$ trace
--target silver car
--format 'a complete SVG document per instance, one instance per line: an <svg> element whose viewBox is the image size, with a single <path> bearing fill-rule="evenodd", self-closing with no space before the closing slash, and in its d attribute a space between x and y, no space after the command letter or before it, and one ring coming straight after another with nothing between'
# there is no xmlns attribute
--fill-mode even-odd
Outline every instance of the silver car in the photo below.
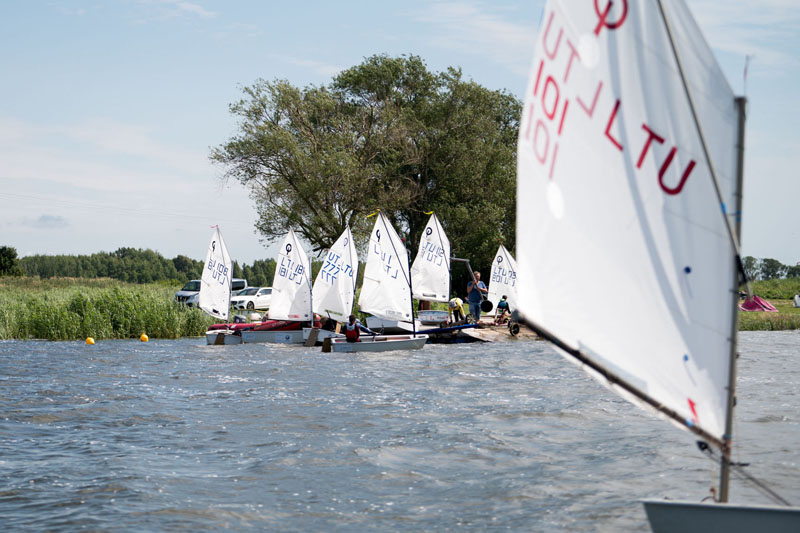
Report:
<svg viewBox="0 0 800 533"><path fill-rule="evenodd" d="M258 309L269 309L271 301L272 287L250 287L241 291L231 299L231 306L235 309L249 310Z"/></svg>

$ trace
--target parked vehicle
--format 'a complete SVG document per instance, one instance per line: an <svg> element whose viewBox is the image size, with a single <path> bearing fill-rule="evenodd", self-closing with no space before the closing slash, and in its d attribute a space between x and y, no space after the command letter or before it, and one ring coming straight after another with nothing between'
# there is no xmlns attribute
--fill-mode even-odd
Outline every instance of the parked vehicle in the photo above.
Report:
<svg viewBox="0 0 800 533"><path fill-rule="evenodd" d="M272 292L272 287L250 287L239 292L236 296L232 297L231 306L235 309L245 309L249 310L258 309L267 309L270 307Z"/></svg>
<svg viewBox="0 0 800 533"><path fill-rule="evenodd" d="M198 299L201 281L199 280L191 280L185 284L183 288L175 293L175 301L185 304L190 307L196 307L198 304ZM239 278L233 278L231 281L231 289L232 293L248 289L247 280Z"/></svg>

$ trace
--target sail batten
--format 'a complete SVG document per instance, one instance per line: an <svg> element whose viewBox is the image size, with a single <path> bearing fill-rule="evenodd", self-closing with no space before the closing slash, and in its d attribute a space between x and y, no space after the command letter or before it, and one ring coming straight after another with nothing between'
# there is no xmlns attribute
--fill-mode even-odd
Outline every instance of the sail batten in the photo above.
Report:
<svg viewBox="0 0 800 533"><path fill-rule="evenodd" d="M607 4L608 11L600 16L593 5L551 0L546 6L530 72L518 143L517 218L518 307L529 321L580 352L596 368L628 383L652 406L662 406L672 419L721 441L724 434L731 339L731 289L735 284L733 264L736 246L720 204L731 205L737 193L735 160L736 120L733 94L682 0L664 6L677 34L676 43L689 84L704 87L695 94L696 115L709 137L707 153L716 170L719 187L714 183L671 45L656 0L641 0Z"/></svg>

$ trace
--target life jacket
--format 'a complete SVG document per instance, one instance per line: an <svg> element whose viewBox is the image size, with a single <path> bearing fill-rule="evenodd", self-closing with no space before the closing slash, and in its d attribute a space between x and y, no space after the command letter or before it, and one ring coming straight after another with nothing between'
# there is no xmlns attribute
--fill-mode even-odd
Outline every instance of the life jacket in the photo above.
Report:
<svg viewBox="0 0 800 533"><path fill-rule="evenodd" d="M357 323L350 325L348 322L345 326L345 330L344 333L347 340L357 340L360 335L359 327Z"/></svg>

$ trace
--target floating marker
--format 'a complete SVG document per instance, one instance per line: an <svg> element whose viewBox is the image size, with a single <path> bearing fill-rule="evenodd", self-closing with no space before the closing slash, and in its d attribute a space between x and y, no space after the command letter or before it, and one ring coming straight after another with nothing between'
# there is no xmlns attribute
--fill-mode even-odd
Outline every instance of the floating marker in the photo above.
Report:
<svg viewBox="0 0 800 533"><path fill-rule="evenodd" d="M95 343L95 342L94 338L90 337L87 337L85 341L86 344L89 345L94 345Z"/></svg>
<svg viewBox="0 0 800 533"><path fill-rule="evenodd" d="M148 336L146 334L142 333L139 339L140 339L141 342L148 342L149 340Z"/></svg>

